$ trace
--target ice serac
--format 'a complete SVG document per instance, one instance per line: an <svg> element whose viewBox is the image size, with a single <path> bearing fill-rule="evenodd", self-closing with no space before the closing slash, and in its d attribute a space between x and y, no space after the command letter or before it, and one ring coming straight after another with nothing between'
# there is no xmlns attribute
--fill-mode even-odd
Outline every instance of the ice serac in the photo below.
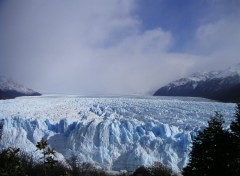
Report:
<svg viewBox="0 0 240 176"><path fill-rule="evenodd" d="M17 83L16 83L10 79L4 76L0 76L0 99L8 99L15 98L21 96L37 96L41 95L41 94L32 90L33 89L26 88L23 86Z"/></svg>
<svg viewBox="0 0 240 176"><path fill-rule="evenodd" d="M150 165L156 162L161 162L179 172L185 166L188 159L188 153L192 141L192 137L201 127L205 126L208 119L217 111L223 110L227 122L231 120L230 117L234 110L234 105L214 102L210 102L204 99L197 99L161 98L102 98L66 97L46 97L27 97L10 100L0 101L0 118L4 123L3 134L0 143L0 148L13 147L18 147L28 152L36 152L35 144L43 138L47 139L51 147L55 148L61 159L61 156L67 158L74 154L83 162L91 162L110 170L125 170L132 171L142 165Z"/></svg>
<svg viewBox="0 0 240 176"><path fill-rule="evenodd" d="M172 82L156 91L154 95L157 96L184 96L201 97L228 102L240 102L240 64L238 64L229 68L225 70L219 71L214 71L202 73L196 73L186 78L182 78L173 82Z"/></svg>

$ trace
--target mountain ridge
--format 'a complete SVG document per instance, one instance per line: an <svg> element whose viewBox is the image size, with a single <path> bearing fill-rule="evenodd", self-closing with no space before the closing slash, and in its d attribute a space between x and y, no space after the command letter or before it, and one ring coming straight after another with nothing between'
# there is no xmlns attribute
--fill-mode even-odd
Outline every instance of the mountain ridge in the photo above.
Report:
<svg viewBox="0 0 240 176"><path fill-rule="evenodd" d="M8 78L4 76L0 76L0 99L10 99L22 96L40 96L41 94L37 92L32 90L32 89L27 88L22 85L15 82L11 79Z"/></svg>
<svg viewBox="0 0 240 176"><path fill-rule="evenodd" d="M181 96L200 97L212 99L225 102L239 102L240 98L240 63L236 65L228 68L224 70L199 73L194 73L188 77L179 79L175 81L171 82L165 86L162 87L155 92L153 96Z"/></svg>

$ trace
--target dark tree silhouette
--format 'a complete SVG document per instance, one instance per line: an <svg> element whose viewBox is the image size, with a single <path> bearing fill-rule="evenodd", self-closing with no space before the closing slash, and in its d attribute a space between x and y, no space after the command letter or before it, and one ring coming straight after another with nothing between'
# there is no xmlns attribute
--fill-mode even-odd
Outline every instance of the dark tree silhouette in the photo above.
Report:
<svg viewBox="0 0 240 176"><path fill-rule="evenodd" d="M142 166L137 169L136 170L133 174L133 176L177 176L177 174L171 169L165 166L161 163L159 162L155 162L154 165L153 165L149 167Z"/></svg>
<svg viewBox="0 0 240 176"><path fill-rule="evenodd" d="M235 121L232 122L230 126L230 128L232 136L232 141L234 146L233 147L231 150L232 151L233 159L231 165L233 171L233 175L239 176L240 174L240 103L238 103L236 107L236 111L234 117L235 115Z"/></svg>
<svg viewBox="0 0 240 176"><path fill-rule="evenodd" d="M230 126L230 127L232 134L240 140L240 103L238 103L236 107L236 111L234 117L235 115L235 121L232 122Z"/></svg>
<svg viewBox="0 0 240 176"><path fill-rule="evenodd" d="M230 166L232 154L228 151L232 146L231 139L228 131L223 129L223 125L224 121L222 115L216 111L216 115L210 119L208 123L208 127L207 127L202 131L197 134L193 141L192 151L190 152L190 156L188 165L183 169L183 176L211 176L215 175L222 176L230 175L231 170Z"/></svg>

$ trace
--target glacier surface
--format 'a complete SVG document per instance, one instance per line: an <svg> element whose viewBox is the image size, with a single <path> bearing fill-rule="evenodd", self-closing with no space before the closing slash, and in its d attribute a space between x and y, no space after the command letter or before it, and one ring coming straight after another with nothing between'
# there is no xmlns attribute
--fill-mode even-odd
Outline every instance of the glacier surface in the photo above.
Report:
<svg viewBox="0 0 240 176"><path fill-rule="evenodd" d="M59 159L71 157L74 153L82 162L90 162L101 166L109 170L125 170L132 171L142 165L150 165L157 161L161 162L179 172L186 164L188 160L188 154L191 146L192 138L197 132L207 125L209 118L214 115L214 111L221 111L226 121L226 128L233 118L235 105L230 103L220 103L199 98L161 97L92 97L70 96L58 96L29 97L23 97L10 100L0 100L0 119L4 123L3 134L0 143L0 148L14 147L18 147L27 152L33 153L36 152L35 144L43 138L47 139L49 143L58 153Z"/></svg>

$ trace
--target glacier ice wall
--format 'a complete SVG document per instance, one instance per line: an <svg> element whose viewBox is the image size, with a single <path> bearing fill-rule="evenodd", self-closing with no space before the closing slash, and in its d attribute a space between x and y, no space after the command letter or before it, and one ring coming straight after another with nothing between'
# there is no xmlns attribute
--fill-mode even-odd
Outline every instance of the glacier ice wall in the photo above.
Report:
<svg viewBox="0 0 240 176"><path fill-rule="evenodd" d="M4 122L4 126L2 138L0 142L0 147L5 148L10 146L18 147L28 152L36 152L35 144L43 138L47 139L50 145L59 153L59 157L63 156L67 158L74 154L78 157L80 161L95 163L109 170L127 170L132 171L142 165L149 165L159 161L177 171L181 170L186 164L188 160L188 154L191 144L193 135L199 130L206 125L207 120L214 114L214 111L221 111L229 124L234 112L234 104L229 104L212 102L201 99L187 99L162 97L154 98L147 97L143 98L92 98L69 96L46 96L44 97L26 97L10 100L0 101L0 117Z"/></svg>

